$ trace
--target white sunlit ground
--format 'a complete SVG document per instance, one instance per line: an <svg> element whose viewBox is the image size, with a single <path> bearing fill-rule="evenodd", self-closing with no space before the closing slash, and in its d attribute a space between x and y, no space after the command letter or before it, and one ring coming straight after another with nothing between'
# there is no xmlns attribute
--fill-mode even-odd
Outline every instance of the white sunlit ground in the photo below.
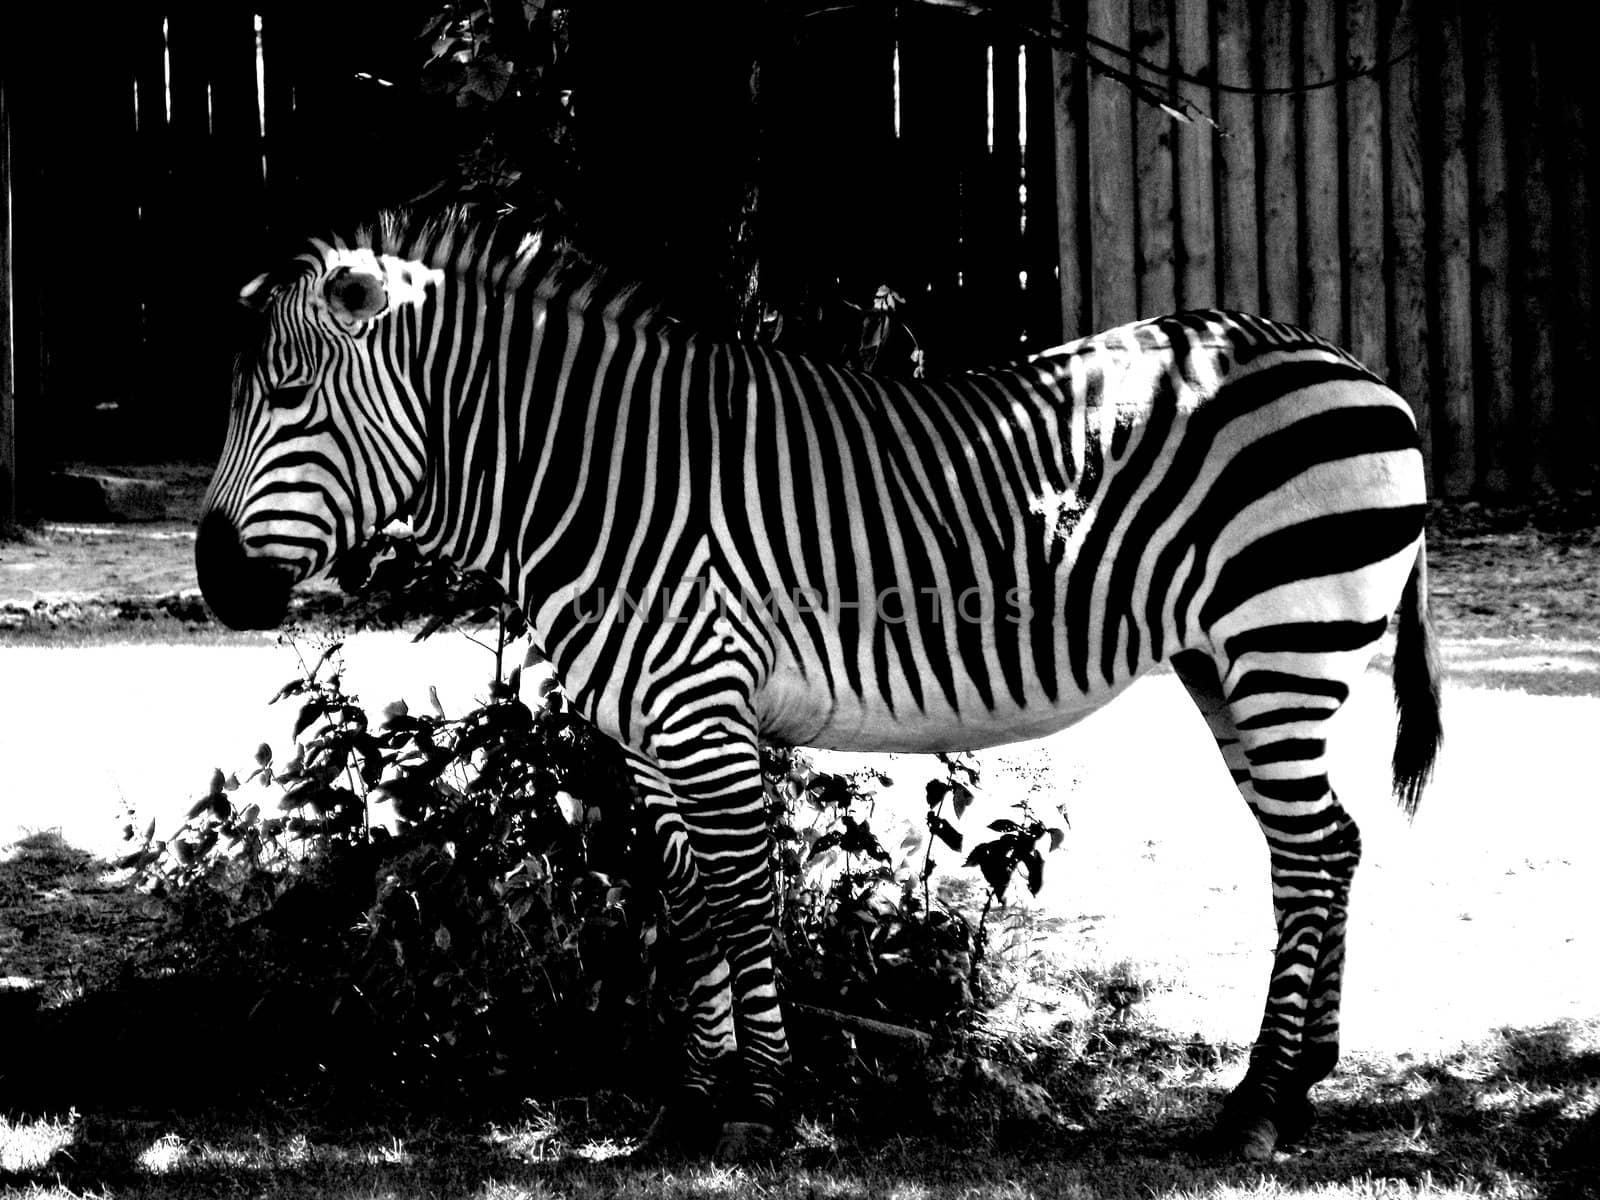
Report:
<svg viewBox="0 0 1600 1200"><path fill-rule="evenodd" d="M1363 828L1366 854L1353 899L1345 999L1346 1047L1383 1053L1439 1051L1502 1027L1600 1015L1600 951L1592 889L1600 863L1600 695L1544 696L1457 683L1446 690L1446 749L1414 825L1390 801L1387 774L1394 725L1387 675L1370 671L1333 734L1336 788ZM1061 736L981 755L987 799L964 822L970 838L1013 797L1031 794L1037 806L1066 805L1072 825L1064 847L1049 858L1040 909L1065 921L1060 959L1107 965L1126 960L1172 988L1148 999L1143 1010L1174 1032L1247 1042L1254 1036L1269 965L1272 933L1264 848L1201 723L1173 676L1142 679L1114 704ZM216 766L242 771L262 739L286 752L295 706L265 703L297 670L293 653L265 639L256 645L0 647L0 852L24 833L57 828L71 844L109 857L121 853L125 806L165 831L177 826ZM424 706L432 682L448 712L460 712L486 689L491 657L454 634L414 646L403 635L369 634L346 646L347 684L374 713L395 697ZM871 761L894 778L906 812L918 817L932 760L818 754L818 766L842 770ZM1482 661L1482 646L1447 646L1449 659Z"/></svg>

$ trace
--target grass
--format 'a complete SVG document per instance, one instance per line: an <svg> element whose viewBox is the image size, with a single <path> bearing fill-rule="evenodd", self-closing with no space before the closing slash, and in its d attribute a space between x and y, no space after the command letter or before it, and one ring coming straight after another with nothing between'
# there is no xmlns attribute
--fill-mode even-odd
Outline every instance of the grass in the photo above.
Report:
<svg viewBox="0 0 1600 1200"><path fill-rule="evenodd" d="M251 1017L254 996L166 978L146 988L114 988L97 1004L64 978L47 990L65 1004L0 1012L0 1197L292 1196L326 1200L437 1196L516 1200L562 1197L1141 1197L1551 1197L1564 1200L1600 1195L1600 1018L1507 1030L1429 1055L1353 1054L1319 1091L1319 1122L1305 1141L1260 1168L1214 1159L1206 1138L1224 1094L1243 1069L1246 1048L1161 1028L1145 1008L1182 984L1167 970L1132 961L1084 962L1061 937L1062 920L1030 910L1007 910L998 920L993 944L1010 947L994 980L1001 1001L989 1024L953 1052L879 1057L865 1040L856 1049L881 1072L850 1090L804 1089L795 1142L771 1163L732 1167L702 1161L648 1162L629 1156L652 1115L647 1106L618 1094L479 1101L463 1112L417 1092L388 1094L353 1080L258 1092L253 1081L297 1049L293 1022L266 1029ZM103 867L47 833L28 839L0 869L0 895L28 893L62 905ZM49 1086L29 1078L24 1043Z"/></svg>
<svg viewBox="0 0 1600 1200"><path fill-rule="evenodd" d="M0 1120L0 1195L140 1198L173 1195L288 1195L342 1200L382 1196L525 1197L1207 1197L1579 1197L1595 1195L1596 1112L1600 1110L1600 1022L1504 1033L1446 1056L1408 1063L1354 1062L1327 1091L1321 1123L1302 1146L1262 1168L1218 1163L1205 1152L1204 1130L1218 1100L1213 1067L1171 1053L1136 1022L1124 1030L1120 1059L1104 1064L1111 1090L1085 1121L1055 1114L1029 1121L971 1121L974 1108L994 1112L994 1099L969 1085L969 1105L944 1116L906 1113L901 1119L801 1121L796 1145L767 1165L731 1167L702 1162L645 1163L627 1156L643 1116L627 1102L605 1095L525 1106L514 1114L467 1119L397 1113L342 1119L326 1111L258 1108L226 1113L108 1114L83 1111Z"/></svg>

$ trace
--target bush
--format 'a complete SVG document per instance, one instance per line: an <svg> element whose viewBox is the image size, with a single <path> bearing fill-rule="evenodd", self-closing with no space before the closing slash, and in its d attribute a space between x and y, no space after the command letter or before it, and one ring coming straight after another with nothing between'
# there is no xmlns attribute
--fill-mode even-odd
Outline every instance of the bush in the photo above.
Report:
<svg viewBox="0 0 1600 1200"><path fill-rule="evenodd" d="M473 1089L500 1078L522 1091L654 1090L683 1036L669 980L677 976L656 885L658 866L639 833L630 786L617 748L571 711L548 675L524 689L524 665L504 670L512 625L501 619L494 641L496 672L486 702L457 717L390 704L376 724L343 685L338 642L324 646L275 699L300 706L288 757L263 744L243 778L217 771L181 829L160 840L151 828L126 863L138 867L145 887L171 901L178 955L190 963L248 960L276 988L292 987L343 1029L338 1045L365 1048L347 1067L382 1080ZM967 756L939 756L940 775L926 784L927 814L890 852L873 829L882 774L821 774L797 751L766 749L763 764L775 835L772 866L780 904L779 969L787 1004L812 1018L797 1022L796 1050L803 1070L829 1079L874 1068L848 1031L850 1017L945 1038L968 1025L987 1002L986 919L1016 877L1038 891L1046 825L1024 809L966 856L986 880L985 900L976 914L942 903L930 889L937 851L964 849L955 823L972 801L978 771ZM464 614L484 616L484 584L436 576L429 630ZM369 555L362 570L399 579L420 566L401 542ZM397 586L368 593L361 620L392 618L397 598L412 604L427 588Z"/></svg>

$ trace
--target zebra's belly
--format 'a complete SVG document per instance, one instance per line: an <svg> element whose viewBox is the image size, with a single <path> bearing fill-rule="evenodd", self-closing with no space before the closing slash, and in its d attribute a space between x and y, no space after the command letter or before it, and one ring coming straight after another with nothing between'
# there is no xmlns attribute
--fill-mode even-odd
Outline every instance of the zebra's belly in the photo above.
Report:
<svg viewBox="0 0 1600 1200"><path fill-rule="evenodd" d="M924 698L920 705L903 698L894 704L880 696L862 696L842 688L836 695L794 667L779 666L756 698L757 714L763 735L789 744L842 750L919 753L977 749L1039 738L1071 726L1110 701L1133 681L1133 675L1082 694L1069 682L1053 701L1041 692L1026 697L1022 705L1007 697L990 707L977 694L963 695L958 688L955 707L942 695Z"/></svg>

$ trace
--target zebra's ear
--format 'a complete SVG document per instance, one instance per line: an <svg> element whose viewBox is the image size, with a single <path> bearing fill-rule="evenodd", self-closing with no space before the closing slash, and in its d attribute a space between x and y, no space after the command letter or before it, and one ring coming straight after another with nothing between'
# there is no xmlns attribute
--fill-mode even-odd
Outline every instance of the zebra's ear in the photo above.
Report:
<svg viewBox="0 0 1600 1200"><path fill-rule="evenodd" d="M262 273L241 288L237 298L238 303L246 309L257 312L262 311L270 291L267 273Z"/></svg>
<svg viewBox="0 0 1600 1200"><path fill-rule="evenodd" d="M382 314L388 308L388 298L384 281L379 275L341 265L330 273L324 285L324 297L331 311L340 322L348 327Z"/></svg>

